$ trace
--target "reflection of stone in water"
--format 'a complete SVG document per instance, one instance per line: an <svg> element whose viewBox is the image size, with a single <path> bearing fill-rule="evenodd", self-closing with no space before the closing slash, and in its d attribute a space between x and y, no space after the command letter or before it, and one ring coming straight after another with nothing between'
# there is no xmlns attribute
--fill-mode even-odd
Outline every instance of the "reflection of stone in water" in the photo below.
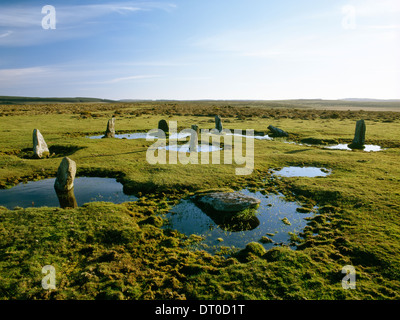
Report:
<svg viewBox="0 0 400 320"><path fill-rule="evenodd" d="M260 223L259 219L255 215L256 209L248 209L244 212L234 213L224 212L213 210L205 206L201 206L197 206L218 225L222 230L234 232L252 230L258 227Z"/></svg>
<svg viewBox="0 0 400 320"><path fill-rule="evenodd" d="M60 205L61 208L77 208L78 206L75 196L73 187L72 189L67 192L56 192Z"/></svg>

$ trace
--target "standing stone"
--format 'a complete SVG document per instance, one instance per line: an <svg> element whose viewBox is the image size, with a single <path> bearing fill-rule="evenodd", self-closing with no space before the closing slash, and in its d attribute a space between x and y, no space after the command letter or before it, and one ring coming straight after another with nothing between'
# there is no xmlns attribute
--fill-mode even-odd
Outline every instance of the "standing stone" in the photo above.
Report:
<svg viewBox="0 0 400 320"><path fill-rule="evenodd" d="M198 152L198 141L199 127L196 125L192 125L191 128L192 130L190 140L189 148L189 152Z"/></svg>
<svg viewBox="0 0 400 320"><path fill-rule="evenodd" d="M364 120L360 120L356 122L356 128L354 138L352 143L348 145L350 147L348 148L357 149L364 149L365 138L366 128L365 122Z"/></svg>
<svg viewBox="0 0 400 320"><path fill-rule="evenodd" d="M223 129L223 128L221 119L217 114L215 117L215 129L217 129L220 133Z"/></svg>
<svg viewBox="0 0 400 320"><path fill-rule="evenodd" d="M76 173L76 163L68 157L64 157L61 162L57 172L57 175L54 187L55 187L56 191L61 192L66 192L70 191L73 187L74 185L74 181Z"/></svg>
<svg viewBox="0 0 400 320"><path fill-rule="evenodd" d="M271 125L269 125L268 128L272 133L272 136L277 137L288 137L289 135L288 133L283 130L278 128Z"/></svg>
<svg viewBox="0 0 400 320"><path fill-rule="evenodd" d="M160 120L158 124L158 129L162 130L163 131L165 132L163 133L168 133L169 131L169 127L166 121L167 120Z"/></svg>
<svg viewBox="0 0 400 320"><path fill-rule="evenodd" d="M33 132L33 150L35 157L39 158L48 157L50 154L50 152L46 143L42 135L38 129L34 129Z"/></svg>
<svg viewBox="0 0 400 320"><path fill-rule="evenodd" d="M115 138L115 119L113 116L113 118L109 120L107 124L107 128L105 134L103 138Z"/></svg>

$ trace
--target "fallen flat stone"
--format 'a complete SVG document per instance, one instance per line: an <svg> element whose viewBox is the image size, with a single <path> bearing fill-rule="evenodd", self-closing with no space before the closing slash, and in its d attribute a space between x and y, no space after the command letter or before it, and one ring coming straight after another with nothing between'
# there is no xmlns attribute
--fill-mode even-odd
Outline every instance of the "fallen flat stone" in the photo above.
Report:
<svg viewBox="0 0 400 320"><path fill-rule="evenodd" d="M271 125L269 125L268 128L272 133L272 136L277 137L288 137L289 135L288 133L281 129L273 126Z"/></svg>
<svg viewBox="0 0 400 320"><path fill-rule="evenodd" d="M57 192L67 192L71 190L74 186L74 181L76 173L76 163L68 157L64 157L62 160L58 169L55 184L54 186Z"/></svg>
<svg viewBox="0 0 400 320"><path fill-rule="evenodd" d="M196 195L195 199L199 204L208 206L217 211L226 212L239 212L249 208L257 208L261 201L260 200L250 196L247 196L239 192L212 192L201 195Z"/></svg>
<svg viewBox="0 0 400 320"><path fill-rule="evenodd" d="M33 148L34 156L39 159L44 157L48 157L50 154L50 152L46 143L42 135L38 129L34 129L33 132Z"/></svg>

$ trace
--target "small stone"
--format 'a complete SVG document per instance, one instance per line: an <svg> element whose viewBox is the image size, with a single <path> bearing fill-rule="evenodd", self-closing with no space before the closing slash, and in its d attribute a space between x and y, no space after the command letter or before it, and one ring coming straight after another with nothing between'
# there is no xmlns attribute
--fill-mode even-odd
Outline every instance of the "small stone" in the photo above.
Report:
<svg viewBox="0 0 400 320"><path fill-rule="evenodd" d="M50 154L50 152L46 143L42 135L38 129L34 129L33 132L33 150L35 157L41 159L39 158L48 157Z"/></svg>
<svg viewBox="0 0 400 320"><path fill-rule="evenodd" d="M224 241L223 238L217 238L218 243L219 242L223 242Z"/></svg>
<svg viewBox="0 0 400 320"><path fill-rule="evenodd" d="M273 243L274 241L268 237L267 236L263 236L259 241L262 243L266 244L269 243Z"/></svg>
<svg viewBox="0 0 400 320"><path fill-rule="evenodd" d="M281 220L282 222L287 225L291 225L290 221L285 217L282 219Z"/></svg>
<svg viewBox="0 0 400 320"><path fill-rule="evenodd" d="M196 200L201 204L211 206L215 211L230 212L239 212L249 208L257 208L261 201L259 199L249 196L247 196L239 192L211 192L203 195L199 195L195 196Z"/></svg>

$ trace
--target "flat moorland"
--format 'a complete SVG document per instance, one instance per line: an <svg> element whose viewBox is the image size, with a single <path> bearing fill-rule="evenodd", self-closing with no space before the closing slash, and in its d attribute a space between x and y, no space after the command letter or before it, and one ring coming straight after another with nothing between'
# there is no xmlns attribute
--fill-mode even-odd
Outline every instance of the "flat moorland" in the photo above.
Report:
<svg viewBox="0 0 400 320"><path fill-rule="evenodd" d="M0 206L0 299L400 299L400 115L398 102L333 102L296 100L271 102L241 101L168 101L124 103L83 103L0 105L0 189L10 188L18 183L54 177L62 158L67 155L77 163L77 176L116 177L124 186L124 191L137 195L138 201L119 204L96 202L72 209L46 207L9 210ZM246 243L237 252L212 254L190 248L201 239L196 236L187 236L161 227L164 214L181 199L201 189L228 188L239 190L244 186L267 194L279 191L289 199L318 207L304 230L293 237L294 247L278 246L266 251ZM224 129L251 129L267 134L269 124L281 128L289 133L288 139L254 140L254 169L250 175L239 176L234 173L239 164L203 164L148 164L145 153L155 141L120 139L90 139L86 136L104 134L108 118L116 117L116 133L146 132L157 127L158 120L177 121L178 131L196 124L202 129L213 129L215 114L221 115ZM355 122L364 118L366 125L366 144L380 145L384 150L377 152L333 150L303 143L311 141L322 143L350 143L354 137ZM286 166L314 166L332 169L330 176L316 178L298 177L277 179L271 176L271 169ZM53 155L44 159L32 159L32 132L39 128ZM48 291L41 288L42 268L52 264L57 271L57 289ZM342 285L342 267L352 264L356 271L356 289L343 290Z"/></svg>

